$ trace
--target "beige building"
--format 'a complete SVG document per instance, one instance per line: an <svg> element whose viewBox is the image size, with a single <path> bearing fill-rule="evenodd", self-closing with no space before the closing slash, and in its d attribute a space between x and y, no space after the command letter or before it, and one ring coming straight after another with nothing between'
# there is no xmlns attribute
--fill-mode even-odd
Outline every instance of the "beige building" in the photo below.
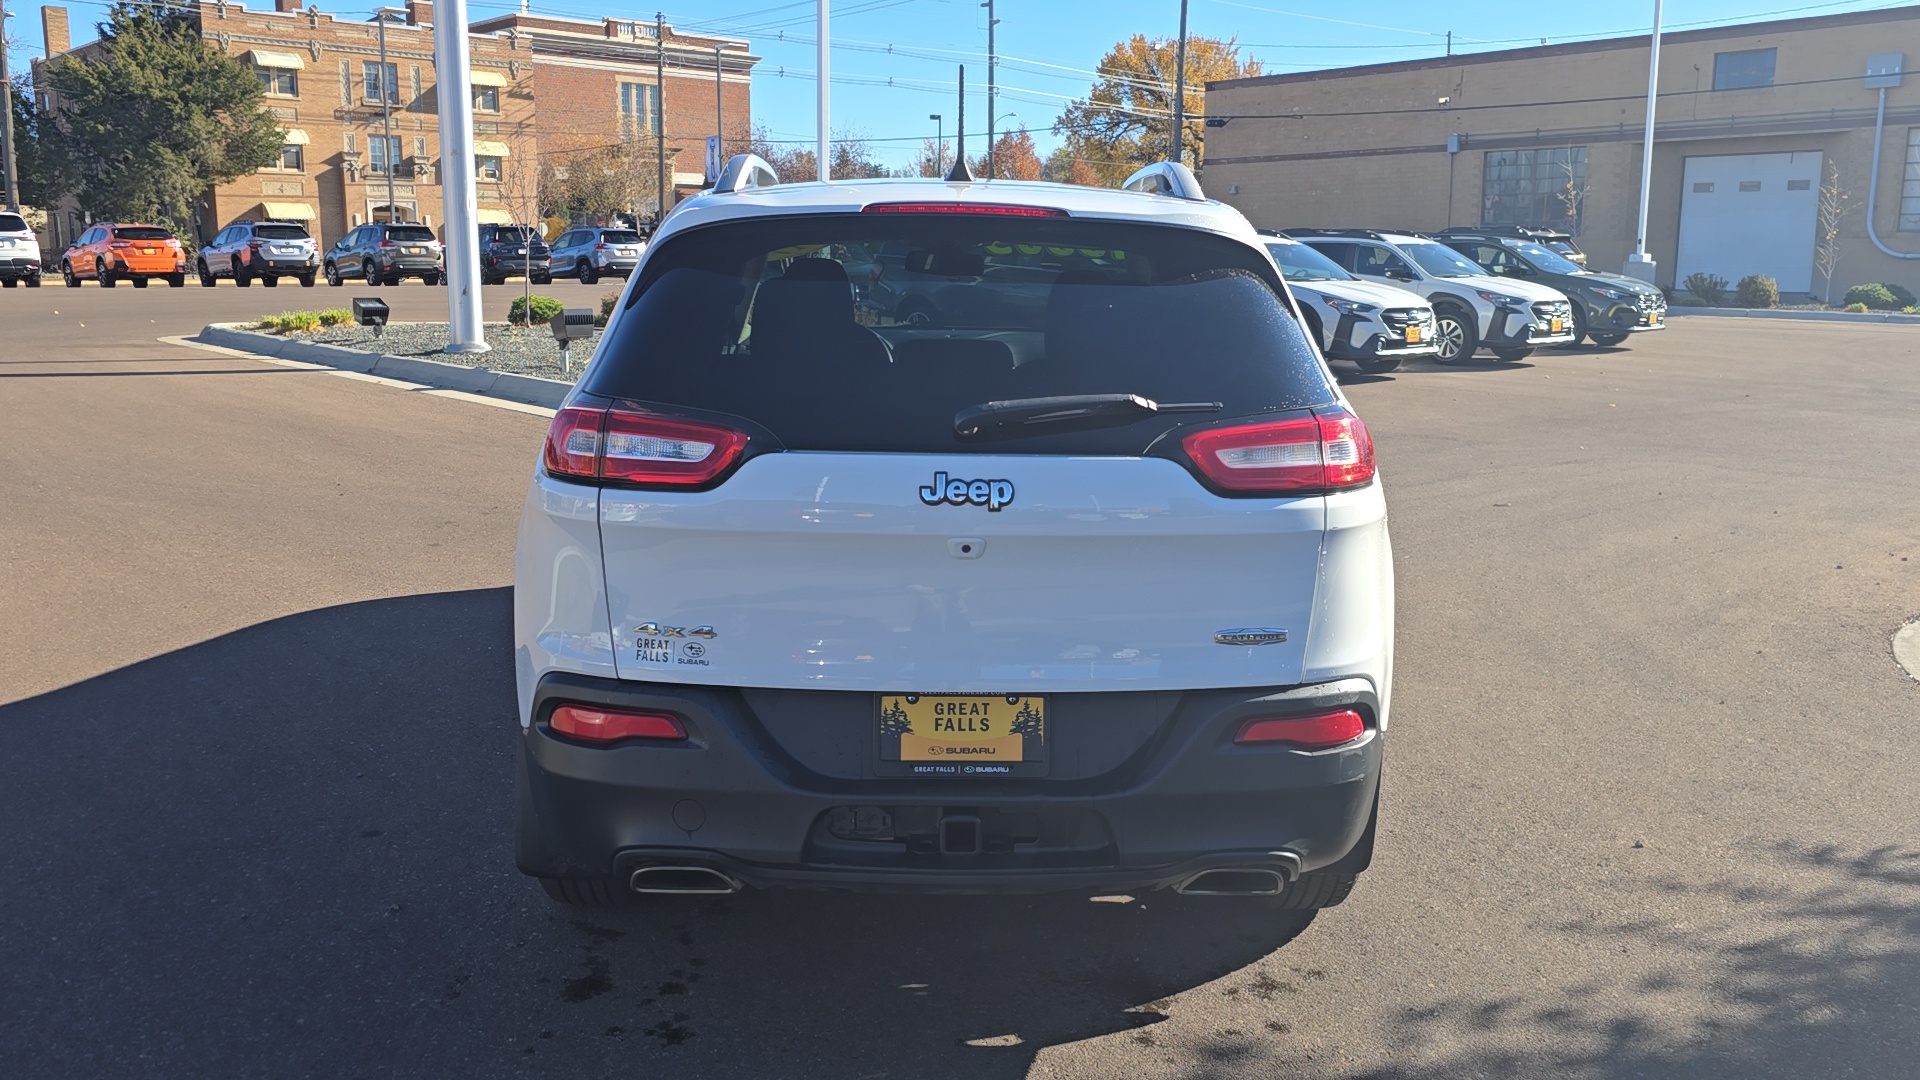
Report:
<svg viewBox="0 0 1920 1080"><path fill-rule="evenodd" d="M1263 227L1363 227L1422 229L1497 223L1566 228L1577 235L1596 269L1618 270L1635 247L1650 39L1635 37L1215 82L1207 87L1206 188ZM1887 255L1869 234L1867 206L1876 142L1881 156L1872 229L1891 251L1920 255L1920 74L1898 74L1910 60L1920 64L1920 6L1680 32L1663 35L1647 244L1662 285L1705 271L1733 281L1754 272L1776 278L1783 293L1824 293L1826 282L1815 264L1821 191L1835 179L1848 209L1841 221L1834 297L1853 284L1885 280L1920 292L1920 260Z"/></svg>

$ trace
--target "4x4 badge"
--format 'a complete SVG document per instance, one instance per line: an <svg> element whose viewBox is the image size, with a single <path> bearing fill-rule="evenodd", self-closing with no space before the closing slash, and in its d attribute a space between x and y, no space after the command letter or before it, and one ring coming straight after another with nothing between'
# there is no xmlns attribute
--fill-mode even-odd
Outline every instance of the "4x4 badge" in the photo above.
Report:
<svg viewBox="0 0 1920 1080"><path fill-rule="evenodd" d="M698 637L711 640L718 636L712 626L702 626L690 628L663 625L648 621L635 627L634 634L652 637Z"/></svg>
<svg viewBox="0 0 1920 1080"><path fill-rule="evenodd" d="M1284 629L1260 627L1262 628L1237 628L1219 631L1214 634L1215 643L1233 646L1255 646L1282 643L1288 640L1288 631Z"/></svg>
<svg viewBox="0 0 1920 1080"><path fill-rule="evenodd" d="M1014 486L1009 479L978 479L974 480L952 479L944 472L936 472L933 483L919 487L919 496L924 505L935 506L945 503L956 505L983 505L993 513L1012 503L1014 496Z"/></svg>

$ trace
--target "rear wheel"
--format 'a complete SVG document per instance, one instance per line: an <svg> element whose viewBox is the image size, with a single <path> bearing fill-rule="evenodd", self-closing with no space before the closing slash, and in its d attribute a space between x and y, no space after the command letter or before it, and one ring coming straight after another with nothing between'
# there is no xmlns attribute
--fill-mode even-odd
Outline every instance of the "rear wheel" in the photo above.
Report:
<svg viewBox="0 0 1920 1080"><path fill-rule="evenodd" d="M436 286L440 284L442 276L438 273L430 273L422 276L422 284L429 286Z"/></svg>
<svg viewBox="0 0 1920 1080"><path fill-rule="evenodd" d="M254 278L249 270L243 266L236 265L233 270L233 274L236 285L243 288L250 287Z"/></svg>
<svg viewBox="0 0 1920 1080"><path fill-rule="evenodd" d="M166 280L170 288L183 288L186 284L186 273L183 271L170 274L166 276Z"/></svg>
<svg viewBox="0 0 1920 1080"><path fill-rule="evenodd" d="M1600 334L1592 334L1592 340L1596 346L1609 347L1619 345L1627 339L1627 334L1616 333Z"/></svg>
<svg viewBox="0 0 1920 1080"><path fill-rule="evenodd" d="M10 278L0 279L0 287L11 289L16 287L17 283L17 279L9 277Z"/></svg>
<svg viewBox="0 0 1920 1080"><path fill-rule="evenodd" d="M1453 307L1436 308L1435 343L1438 351L1434 359L1443 364L1459 363L1470 359L1478 347L1477 329L1474 318Z"/></svg>
<svg viewBox="0 0 1920 1080"><path fill-rule="evenodd" d="M381 284L376 272L375 265L370 259L363 263L363 280L370 286L375 286Z"/></svg>
<svg viewBox="0 0 1920 1080"><path fill-rule="evenodd" d="M102 288L112 288L117 283L102 259L96 263L96 279Z"/></svg>
<svg viewBox="0 0 1920 1080"><path fill-rule="evenodd" d="M1398 368L1401 363L1401 356L1394 355L1381 357L1361 358L1357 359L1356 364L1361 372L1371 374L1379 374L1392 371Z"/></svg>
<svg viewBox="0 0 1920 1080"><path fill-rule="evenodd" d="M1536 351L1534 347L1524 347L1522 348L1496 348L1490 350L1499 361L1506 362L1515 362L1525 359Z"/></svg>
<svg viewBox="0 0 1920 1080"><path fill-rule="evenodd" d="M339 287L343 285L343 280L340 275L337 266L330 262L325 265L324 274L328 284L333 287Z"/></svg>
<svg viewBox="0 0 1920 1080"><path fill-rule="evenodd" d="M316 282L315 275L311 272L298 276L299 285L304 288L310 288L314 287Z"/></svg>
<svg viewBox="0 0 1920 1080"><path fill-rule="evenodd" d="M137 289L144 289L148 287L149 283L149 278L141 276L139 277L133 277L131 280L133 287Z"/></svg>
<svg viewBox="0 0 1920 1080"><path fill-rule="evenodd" d="M553 276L549 273L542 273L544 274L530 275L530 282L535 285L546 285L551 283Z"/></svg>
<svg viewBox="0 0 1920 1080"><path fill-rule="evenodd" d="M261 277L262 285L269 288L277 287L279 278L274 275L268 274Z"/></svg>
<svg viewBox="0 0 1920 1080"><path fill-rule="evenodd" d="M203 258L196 263L196 273L201 286L211 288L216 286L217 280Z"/></svg>
<svg viewBox="0 0 1920 1080"><path fill-rule="evenodd" d="M26 287L31 288L39 288L41 285L41 275L36 273L25 278Z"/></svg>
<svg viewBox="0 0 1920 1080"><path fill-rule="evenodd" d="M577 277L581 284L591 286L597 282L598 276L594 268L588 260L582 258L577 260Z"/></svg>
<svg viewBox="0 0 1920 1080"><path fill-rule="evenodd" d="M538 879L549 897L558 902L574 906L599 908L631 905L637 901L637 895L611 878L574 879L570 878L543 878Z"/></svg>

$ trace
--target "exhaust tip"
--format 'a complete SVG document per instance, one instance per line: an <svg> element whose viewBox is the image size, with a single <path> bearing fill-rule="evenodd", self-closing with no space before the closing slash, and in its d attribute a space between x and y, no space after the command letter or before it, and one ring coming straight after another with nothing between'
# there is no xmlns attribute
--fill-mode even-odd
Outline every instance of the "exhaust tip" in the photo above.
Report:
<svg viewBox="0 0 1920 1080"><path fill-rule="evenodd" d="M1175 891L1185 895L1253 896L1277 896L1286 888L1287 879L1280 871L1263 868L1231 868L1205 871L1190 878L1176 886Z"/></svg>
<svg viewBox="0 0 1920 1080"><path fill-rule="evenodd" d="M724 895L739 891L742 887L741 882L724 873L707 867L659 865L637 868L630 877L629 886L633 892L645 894L691 895Z"/></svg>

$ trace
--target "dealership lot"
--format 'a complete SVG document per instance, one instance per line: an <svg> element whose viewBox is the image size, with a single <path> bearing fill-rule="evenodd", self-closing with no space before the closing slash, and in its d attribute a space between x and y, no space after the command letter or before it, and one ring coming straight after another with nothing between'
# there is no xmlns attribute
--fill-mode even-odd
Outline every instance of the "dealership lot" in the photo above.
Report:
<svg viewBox="0 0 1920 1080"><path fill-rule="evenodd" d="M598 1075L616 1070L701 1076L1895 1076L1920 1052L1920 688L1893 664L1888 637L1920 610L1920 514L1913 469L1920 422L1920 336L1907 327L1693 318L1613 350L1542 351L1522 364L1416 365L1347 385L1375 437L1393 514L1400 590L1399 665L1380 854L1353 897L1287 945L1279 917L1239 905L760 894L588 916L554 907L510 862L512 663L507 647L512 541L544 418L161 343L156 338L286 308L337 306L363 289L213 289L0 293L9 346L0 362L1 717L13 742L0 767L0 819L11 838L0 880L0 1060L7 1075ZM400 320L445 318L442 289L380 288ZM617 285L539 289L581 307ZM502 318L518 282L485 290L487 317Z"/></svg>

